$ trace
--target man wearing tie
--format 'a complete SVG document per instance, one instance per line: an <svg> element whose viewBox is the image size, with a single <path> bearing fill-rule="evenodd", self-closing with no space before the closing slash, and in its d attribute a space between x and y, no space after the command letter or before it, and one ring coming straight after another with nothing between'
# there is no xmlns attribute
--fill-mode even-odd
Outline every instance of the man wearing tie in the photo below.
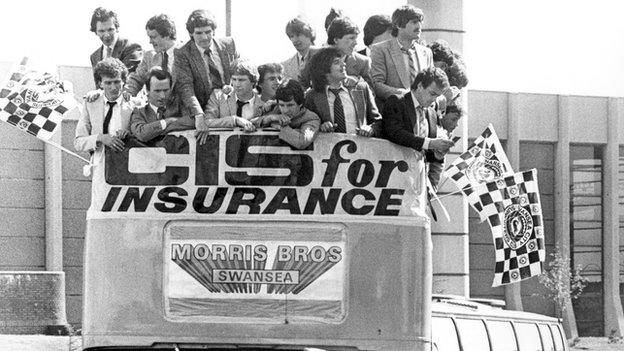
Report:
<svg viewBox="0 0 624 351"><path fill-rule="evenodd" d="M447 76L440 68L430 67L418 73L409 92L401 95L391 95L386 102L383 114L383 130L387 139L397 144L408 147L423 153L428 167L427 173L434 192L436 192L443 166L444 156L452 146L453 142L447 139L445 135L438 135L437 120L437 114L432 105L436 99L449 85Z"/></svg>
<svg viewBox="0 0 624 351"><path fill-rule="evenodd" d="M393 11L392 18L392 39L372 45L370 54L372 62L371 72L374 92L381 103L391 95L401 95L408 92L418 72L433 66L433 59L431 49L419 44L422 24L424 17L422 10L411 5L405 5Z"/></svg>
<svg viewBox="0 0 624 351"><path fill-rule="evenodd" d="M284 70L284 78L298 79L300 73L311 56L311 49L316 37L314 29L305 18L298 16L287 23L285 31L292 44L297 51L294 56L293 56L282 63Z"/></svg>
<svg viewBox="0 0 624 351"><path fill-rule="evenodd" d="M77 151L87 151L92 153L92 160L94 164L99 164L103 159L103 152L104 147L117 151L122 151L124 147L123 139L129 135L129 122L133 107L130 103L124 99L121 93L129 71L120 60L113 58L107 58L98 63L94 69L97 84L105 92L92 102L85 101L80 118L77 124L75 133L74 146Z"/></svg>
<svg viewBox="0 0 624 351"><path fill-rule="evenodd" d="M212 93L208 102L205 112L205 118L196 118L196 127L200 144L202 144L208 132L209 128L231 128L240 127L246 132L251 132L255 131L255 127L250 120L257 115L263 105L262 97L253 89L257 83L259 74L256 67L245 61L237 61L232 72L231 83L233 91L226 93L219 89L215 89Z"/></svg>
<svg viewBox="0 0 624 351"><path fill-rule="evenodd" d="M158 67L167 72L172 72L174 60L174 52L176 41L176 29L174 21L167 14L162 14L151 17L148 21L145 28L150 42L154 49L145 52L142 60L135 71L129 75L125 90L129 92L132 96L136 96L147 83L151 68Z"/></svg>
<svg viewBox="0 0 624 351"><path fill-rule="evenodd" d="M381 136L381 117L375 104L374 98L371 90L366 82L347 75L346 66L342 53L337 47L327 47L322 49L310 59L310 74L312 81L312 88L306 92L305 107L314 112L320 117L321 121L320 131L356 134L367 137L374 136Z"/></svg>
<svg viewBox="0 0 624 351"><path fill-rule="evenodd" d="M115 12L99 7L94 12L91 19L90 30L98 36L102 43L101 47L91 54L90 59L93 68L101 60L111 57L116 58L122 61L130 72L134 72L136 68L141 61L143 54L142 48L139 44L133 43L126 39L120 38L118 33L119 27L119 21Z"/></svg>
<svg viewBox="0 0 624 351"><path fill-rule="evenodd" d="M188 109L184 108L179 100L176 96L171 94L172 84L172 77L169 72L155 66L149 73L146 87L148 94L148 103L143 107L134 109L131 118L130 126L132 134L139 140L143 142L148 142L155 138L166 134L169 132L194 129L195 123L189 116Z"/></svg>
<svg viewBox="0 0 624 351"><path fill-rule="evenodd" d="M189 109L196 122L204 119L204 110L207 105L209 97L214 89L220 89L226 84L230 83L230 71L231 63L239 57L233 38L214 38L214 32L217 26L213 15L208 10L194 10L187 20L186 28L192 38L179 49L174 50L175 59L173 67L173 75L176 86L176 90L180 96L183 103Z"/></svg>

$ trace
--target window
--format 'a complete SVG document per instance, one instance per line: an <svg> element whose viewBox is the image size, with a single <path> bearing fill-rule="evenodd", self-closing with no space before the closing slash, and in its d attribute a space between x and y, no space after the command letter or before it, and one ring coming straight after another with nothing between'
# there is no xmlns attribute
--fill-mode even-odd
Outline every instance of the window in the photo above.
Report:
<svg viewBox="0 0 624 351"><path fill-rule="evenodd" d="M555 351L552 334L548 325L544 324L539 324L538 326L540 331L541 337L542 342L544 347L543 346L544 351Z"/></svg>
<svg viewBox="0 0 624 351"><path fill-rule="evenodd" d="M447 317L432 317L432 339L436 346L438 351L460 351L456 330L453 322L451 318ZM433 350L437 350L434 347Z"/></svg>
<svg viewBox="0 0 624 351"><path fill-rule="evenodd" d="M536 324L526 323L515 323L516 333L520 348L518 349L521 351L541 351L542 349L539 332Z"/></svg>
<svg viewBox="0 0 624 351"><path fill-rule="evenodd" d="M603 335L604 327L603 318L602 251L602 232L603 228L602 213L603 194L602 189L602 160L603 154L601 146L583 145L571 145L570 150L570 161L571 183L570 203L571 216L570 220L571 244L571 266L583 268L583 276L590 281L579 298L572 301L577 321L579 336L596 336Z"/></svg>
<svg viewBox="0 0 624 351"><path fill-rule="evenodd" d="M493 350L500 351L518 351L515 335L512 326L510 322L498 321L488 321L487 323Z"/></svg>
<svg viewBox="0 0 624 351"><path fill-rule="evenodd" d="M490 349L487 332L484 324L482 320L466 319L457 318L456 321L463 351L486 351Z"/></svg>
<svg viewBox="0 0 624 351"><path fill-rule="evenodd" d="M563 351L565 350L564 345L564 338L562 333L559 327L554 325L550 325L550 328L554 337L554 341L555 349L557 351Z"/></svg>

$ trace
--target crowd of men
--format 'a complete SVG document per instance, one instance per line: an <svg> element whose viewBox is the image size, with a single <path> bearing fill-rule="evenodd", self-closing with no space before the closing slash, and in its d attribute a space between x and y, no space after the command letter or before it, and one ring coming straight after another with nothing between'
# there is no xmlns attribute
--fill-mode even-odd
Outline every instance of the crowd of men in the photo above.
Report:
<svg viewBox="0 0 624 351"><path fill-rule="evenodd" d="M105 147L120 152L131 135L145 144L170 132L194 129L199 143L204 143L211 128L241 128L246 132L253 132L258 128L271 127L279 130L279 138L296 148L306 149L320 133L348 133L368 137L384 138L424 153L433 190L437 189L445 155L453 145L452 133L463 114L458 92L468 83L462 58L443 41L436 41L426 47L420 37L425 14L411 4L396 9L391 16L373 15L363 27L365 50L354 52L360 28L340 11L332 9L325 22L327 45L315 46L316 31L304 17L295 17L286 24L285 31L297 52L283 63L267 63L256 67L240 57L233 38L215 38L217 24L213 15L207 10L194 10L185 24L191 40L178 46L176 27L170 16L162 14L151 17L144 26L153 50L143 50L141 46L119 36L119 23L115 12L102 8L95 9L91 21L91 30L101 39L102 45L90 56L97 88L86 95L81 117L76 128L75 147L77 151L90 151L95 158L101 158Z"/></svg>

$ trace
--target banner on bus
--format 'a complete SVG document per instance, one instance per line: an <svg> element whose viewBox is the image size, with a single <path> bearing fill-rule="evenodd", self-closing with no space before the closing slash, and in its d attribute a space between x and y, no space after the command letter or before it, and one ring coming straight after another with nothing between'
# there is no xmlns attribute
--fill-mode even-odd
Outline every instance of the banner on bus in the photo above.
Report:
<svg viewBox="0 0 624 351"><path fill-rule="evenodd" d="M123 152L107 151L103 165L95 165L92 197L91 216L98 213L115 214L131 213L135 214L253 215L278 216L325 215L382 217L415 216L424 217L424 163L420 154L411 149L395 145L385 140L337 134L322 134L307 150L297 150L279 139L276 132L259 132L248 134L232 131L211 132L205 144L197 144L192 132L170 134L148 145L130 139Z"/></svg>

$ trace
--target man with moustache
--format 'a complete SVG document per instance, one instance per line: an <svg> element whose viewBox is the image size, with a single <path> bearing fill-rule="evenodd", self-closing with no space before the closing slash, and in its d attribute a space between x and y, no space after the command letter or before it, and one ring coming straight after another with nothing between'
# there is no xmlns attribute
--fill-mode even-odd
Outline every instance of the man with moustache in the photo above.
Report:
<svg viewBox="0 0 624 351"><path fill-rule="evenodd" d="M214 89L220 89L225 85L230 83L231 72L230 71L231 63L239 57L234 40L230 38L214 38L214 32L217 26L213 15L209 11L200 9L192 12L187 20L186 28L192 38L180 48L174 50L175 59L173 69L173 75L177 91L184 105L190 109L191 114L197 123L204 120L204 110L207 106L208 100Z"/></svg>
<svg viewBox="0 0 624 351"><path fill-rule="evenodd" d="M92 160L95 165L103 160L103 151L105 147L117 151L122 151L124 147L124 140L129 134L129 124L133 106L121 95L128 73L127 67L119 60L111 57L103 60L96 64L94 71L97 84L104 92L95 101L89 102L85 101L83 107L80 118L77 124L75 133L74 146L77 151L87 151L92 153Z"/></svg>
<svg viewBox="0 0 624 351"><path fill-rule="evenodd" d="M391 95L402 95L408 92L418 72L433 66L433 59L431 49L419 44L422 24L424 17L422 10L411 5L404 5L395 10L392 15L392 22L393 26L392 33L393 39L376 44L371 47L371 58L372 62L371 73L375 95L382 102Z"/></svg>
<svg viewBox="0 0 624 351"><path fill-rule="evenodd" d="M163 71L172 72L173 65L175 56L174 51L176 44L176 29L175 24L171 17L165 14L161 14L152 17L147 21L145 29L151 45L153 46L153 50L149 50L145 52L142 60L135 71L129 75L125 90L129 92L132 96L136 96L146 84L150 75L150 70L154 67L160 67Z"/></svg>
<svg viewBox="0 0 624 351"><path fill-rule="evenodd" d="M283 62L282 65L284 68L284 78L298 79L300 73L309 59L316 35L314 30L307 20L300 16L298 16L287 23L285 31L292 44L297 51L295 55Z"/></svg>
<svg viewBox="0 0 624 351"><path fill-rule="evenodd" d="M155 67L149 72L146 84L148 99L148 103L143 107L134 109L131 118L130 126L132 134L139 140L143 142L148 142L155 138L166 134L175 131L194 129L195 123L190 117L187 109L184 108L179 100L176 96L171 94L172 90L172 77L170 73L162 68Z"/></svg>
<svg viewBox="0 0 624 351"><path fill-rule="evenodd" d="M327 31L328 35L327 43L331 46L339 49L341 58L345 63L347 75L351 76L357 79L363 78L370 86L371 80L370 72L371 68L371 59L354 51L360 31L356 24L347 17L339 17L332 21ZM299 77L299 81L305 87L309 87L311 78L309 63L302 71ZM313 51L310 55L314 56L317 51Z"/></svg>
<svg viewBox="0 0 624 351"><path fill-rule="evenodd" d="M133 43L126 39L119 37L119 22L116 13L99 6L92 15L90 27L91 32L95 33L102 42L102 46L91 54L90 59L93 68L94 66L103 59L111 57L120 59L127 68L129 72L134 72L136 68L141 61L143 54L142 48L139 44Z"/></svg>
<svg viewBox="0 0 624 351"><path fill-rule="evenodd" d="M371 90L366 82L347 75L346 66L343 56L343 51L336 47L327 47L319 50L317 54L312 57L310 64L311 68L312 88L306 92L305 106L320 117L321 121L320 132L328 132L349 133L369 137L374 136L381 137L381 117L375 104L373 95Z"/></svg>

